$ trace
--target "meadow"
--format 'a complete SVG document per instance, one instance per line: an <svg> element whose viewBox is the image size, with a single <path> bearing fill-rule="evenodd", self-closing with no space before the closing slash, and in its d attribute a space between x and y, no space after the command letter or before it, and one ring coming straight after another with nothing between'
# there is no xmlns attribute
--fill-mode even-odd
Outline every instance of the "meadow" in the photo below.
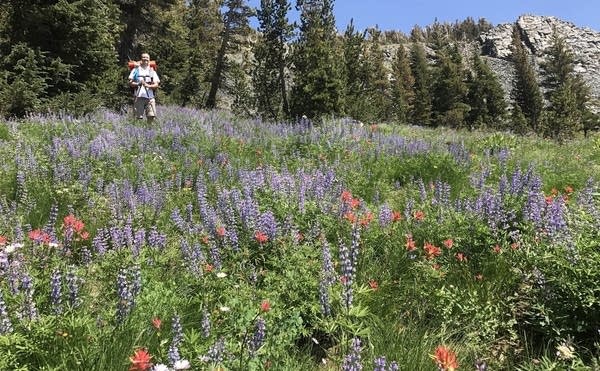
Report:
<svg viewBox="0 0 600 371"><path fill-rule="evenodd" d="M238 118L226 112L162 107L154 126L103 110L79 119L65 115L33 116L23 120L0 122L0 370L529 370L597 370L600 366L600 134L559 144L536 136L521 137L506 133L358 123L343 119L327 120L320 124L267 122Z"/></svg>

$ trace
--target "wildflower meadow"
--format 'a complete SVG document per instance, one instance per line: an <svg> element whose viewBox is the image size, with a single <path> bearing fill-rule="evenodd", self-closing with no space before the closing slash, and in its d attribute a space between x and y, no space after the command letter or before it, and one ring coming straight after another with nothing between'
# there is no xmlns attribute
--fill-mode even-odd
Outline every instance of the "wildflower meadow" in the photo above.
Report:
<svg viewBox="0 0 600 371"><path fill-rule="evenodd" d="M115 113L99 111L82 118L54 115L0 122L0 370L506 370L597 370L600 366L600 136L596 133L560 144L536 137L520 137L505 133L359 123L339 118L313 123L275 123L239 118L222 111L202 111L165 106L152 126Z"/></svg>

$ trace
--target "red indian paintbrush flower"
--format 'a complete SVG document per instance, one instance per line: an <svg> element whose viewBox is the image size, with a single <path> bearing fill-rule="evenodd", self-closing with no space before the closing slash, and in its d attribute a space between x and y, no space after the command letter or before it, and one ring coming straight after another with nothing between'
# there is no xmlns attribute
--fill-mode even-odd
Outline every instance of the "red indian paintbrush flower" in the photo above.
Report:
<svg viewBox="0 0 600 371"><path fill-rule="evenodd" d="M369 287L373 290L375 291L376 290L379 288L378 282L374 279L370 279L372 280L369 280Z"/></svg>
<svg viewBox="0 0 600 371"><path fill-rule="evenodd" d="M435 351L433 358L437 365L439 370L446 371L453 371L457 369L458 365L456 355L453 351L448 348L444 346L438 346Z"/></svg>
<svg viewBox="0 0 600 371"><path fill-rule="evenodd" d="M413 251L416 249L416 245L414 239L413 241L412 235L408 234L409 235L406 235L407 240L405 246L408 251Z"/></svg>
<svg viewBox="0 0 600 371"><path fill-rule="evenodd" d="M418 210L414 212L413 216L415 220L419 221L423 221L425 217L425 213L423 211L419 210Z"/></svg>
<svg viewBox="0 0 600 371"><path fill-rule="evenodd" d="M141 349L137 349L132 357L130 357L130 361L132 364L129 369L129 371L145 371L149 370L152 366L151 360L152 356L148 352L146 349L142 348Z"/></svg>
<svg viewBox="0 0 600 371"><path fill-rule="evenodd" d="M266 312L270 311L271 308L270 303L267 299L266 299L261 302L260 308L262 312Z"/></svg>
<svg viewBox="0 0 600 371"><path fill-rule="evenodd" d="M269 238L268 237L264 232L260 231L256 231L254 235L255 240L260 244L263 244L267 242Z"/></svg>
<svg viewBox="0 0 600 371"><path fill-rule="evenodd" d="M155 329L160 330L162 322L160 318L158 317L154 317L152 320L152 324Z"/></svg>

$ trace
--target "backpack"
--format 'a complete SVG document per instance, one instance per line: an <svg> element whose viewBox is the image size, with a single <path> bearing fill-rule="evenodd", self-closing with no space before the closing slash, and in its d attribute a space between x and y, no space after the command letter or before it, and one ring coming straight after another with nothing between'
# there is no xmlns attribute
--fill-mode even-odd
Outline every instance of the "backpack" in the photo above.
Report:
<svg viewBox="0 0 600 371"><path fill-rule="evenodd" d="M141 63L141 61L129 61L128 60L127 65L129 71L136 69L136 72L134 72L134 81L137 80L137 68ZM157 69L157 64L155 60L150 60L149 62L149 66L151 70L156 71ZM131 94L134 95L136 94L136 89L138 89L134 87L130 87ZM156 94L157 92L158 91L154 90L154 95L156 99Z"/></svg>

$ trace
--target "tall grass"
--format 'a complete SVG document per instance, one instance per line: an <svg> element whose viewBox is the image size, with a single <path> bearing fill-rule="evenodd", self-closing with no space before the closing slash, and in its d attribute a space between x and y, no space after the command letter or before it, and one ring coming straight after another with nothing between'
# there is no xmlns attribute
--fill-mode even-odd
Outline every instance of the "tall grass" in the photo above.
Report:
<svg viewBox="0 0 600 371"><path fill-rule="evenodd" d="M556 369L593 369L598 363L598 328L600 308L598 163L600 138L597 134L559 144L540 138L479 131L472 132L389 125L360 126L345 120L330 120L316 126L242 119L220 111L207 112L162 106L160 118L152 127L102 110L84 118L44 116L0 123L0 344L0 369L91 370L147 369L151 365L131 363L137 350L146 348L155 367L180 368L187 361L192 369L271 370L362 369L450 369L455 354L460 369L532 369L537 364Z"/></svg>

